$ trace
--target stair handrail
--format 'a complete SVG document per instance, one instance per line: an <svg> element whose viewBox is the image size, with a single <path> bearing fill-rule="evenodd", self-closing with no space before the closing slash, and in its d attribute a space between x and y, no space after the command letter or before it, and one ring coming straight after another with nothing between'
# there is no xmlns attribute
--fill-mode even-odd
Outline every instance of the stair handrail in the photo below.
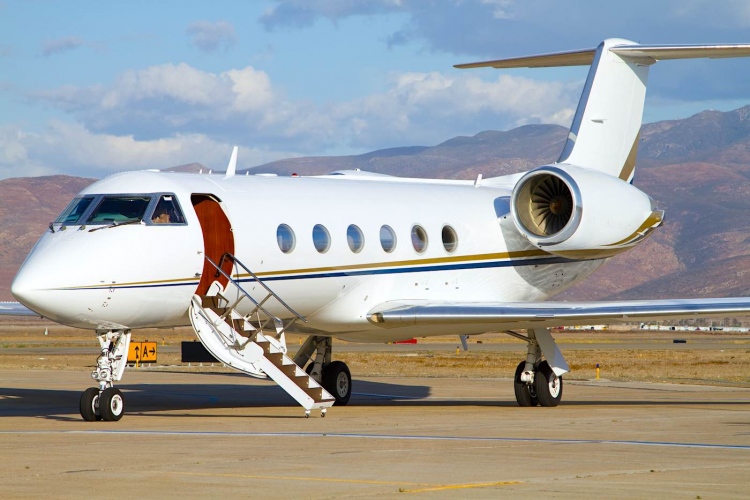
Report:
<svg viewBox="0 0 750 500"><path fill-rule="evenodd" d="M223 254L218 265L209 257L205 256L206 260L217 269L216 278L220 273L235 285L236 288L255 305L257 309L263 312L267 316L279 320L276 316L272 314L243 289L238 282L225 272L221 268L225 259L228 258L241 267L259 284L285 308L303 322L307 322L306 318L298 313L266 285L263 281L232 254L227 252ZM265 298L262 302L265 302Z"/></svg>

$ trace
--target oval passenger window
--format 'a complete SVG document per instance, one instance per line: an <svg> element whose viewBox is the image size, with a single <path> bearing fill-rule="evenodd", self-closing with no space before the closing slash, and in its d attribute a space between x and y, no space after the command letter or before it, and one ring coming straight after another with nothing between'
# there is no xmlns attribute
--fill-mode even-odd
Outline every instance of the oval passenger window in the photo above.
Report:
<svg viewBox="0 0 750 500"><path fill-rule="evenodd" d="M426 250L428 242L427 234L423 227L419 225L414 225L412 228L411 235L412 243L414 248L418 253L422 253Z"/></svg>
<svg viewBox="0 0 750 500"><path fill-rule="evenodd" d="M293 231L288 225L284 224L280 224L277 229L277 242L280 249L283 253L290 253L294 249L295 245L295 236Z"/></svg>
<svg viewBox="0 0 750 500"><path fill-rule="evenodd" d="M347 242L349 247L353 253L358 253L362 250L364 243L364 236L360 228L356 225L353 224L348 226L347 231Z"/></svg>
<svg viewBox="0 0 750 500"><path fill-rule="evenodd" d="M380 242L382 247L385 252L390 253L396 248L396 236L394 231L391 227L387 225L383 225L380 230Z"/></svg>
<svg viewBox="0 0 750 500"><path fill-rule="evenodd" d="M450 225L445 225L442 230L442 241L445 249L447 253L452 253L456 250L457 246L457 235L454 229Z"/></svg>
<svg viewBox="0 0 750 500"><path fill-rule="evenodd" d="M327 229L321 224L318 224L314 226L312 234L313 238L313 242L316 249L319 253L323 253L327 252L330 247L330 235Z"/></svg>

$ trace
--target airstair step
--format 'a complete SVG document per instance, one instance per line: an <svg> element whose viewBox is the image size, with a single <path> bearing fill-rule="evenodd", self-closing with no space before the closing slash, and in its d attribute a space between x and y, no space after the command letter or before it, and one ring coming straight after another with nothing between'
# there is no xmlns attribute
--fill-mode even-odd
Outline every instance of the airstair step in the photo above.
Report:
<svg viewBox="0 0 750 500"><path fill-rule="evenodd" d="M305 372L300 369L296 364L292 363L293 364L285 364L278 366L281 371L291 379L296 378L302 378L302 377L306 378L309 376ZM298 374L298 368L301 372L301 375Z"/></svg>
<svg viewBox="0 0 750 500"><path fill-rule="evenodd" d="M190 319L200 340L211 353L226 365L256 377L270 377L299 403L305 408L307 414L312 409L320 409L324 411L334 403L334 398L287 355L282 331L267 337L259 328L263 325L259 320L254 325L234 309L219 306L227 304L226 300L212 296L204 297L194 296L190 309ZM248 339L238 341L238 335ZM274 317L274 324L281 321ZM230 306L236 308L236 302Z"/></svg>
<svg viewBox="0 0 750 500"><path fill-rule="evenodd" d="M280 367L283 363L284 354L282 353L271 353L265 352L265 357L271 361L272 363L278 367Z"/></svg>
<svg viewBox="0 0 750 500"><path fill-rule="evenodd" d="M319 402L330 401L334 401L334 399L331 395L327 393L324 396L324 390L321 386L313 388L302 388L302 390L310 396L314 400Z"/></svg>

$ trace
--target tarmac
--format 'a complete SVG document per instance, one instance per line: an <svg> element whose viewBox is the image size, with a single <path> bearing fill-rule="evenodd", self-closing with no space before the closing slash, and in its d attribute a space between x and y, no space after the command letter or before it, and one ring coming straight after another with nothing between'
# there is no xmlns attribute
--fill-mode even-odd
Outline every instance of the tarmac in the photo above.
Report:
<svg viewBox="0 0 750 500"><path fill-rule="evenodd" d="M348 406L331 408L323 419L318 412L305 419L303 409L273 383L238 374L129 369L119 387L125 394L126 414L120 422L84 422L77 413L81 391L93 384L87 371L0 370L0 498L149 498L220 497L285 498L608 498L748 498L750 494L750 389L721 387L594 381L565 381L563 403L557 408L517 408L510 379L406 378L356 378L353 382L354 393Z"/></svg>

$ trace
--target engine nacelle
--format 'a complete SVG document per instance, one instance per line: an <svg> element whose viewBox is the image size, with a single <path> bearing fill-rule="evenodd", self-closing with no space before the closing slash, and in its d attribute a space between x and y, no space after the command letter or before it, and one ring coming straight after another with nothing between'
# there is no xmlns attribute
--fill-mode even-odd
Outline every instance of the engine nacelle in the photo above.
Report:
<svg viewBox="0 0 750 500"><path fill-rule="evenodd" d="M652 199L633 185L601 172L568 164L546 165L531 171L519 180L513 190L511 198L511 213L516 227L533 245L550 253L574 259L598 258L610 256L630 248L662 223L663 211L656 210Z"/></svg>

